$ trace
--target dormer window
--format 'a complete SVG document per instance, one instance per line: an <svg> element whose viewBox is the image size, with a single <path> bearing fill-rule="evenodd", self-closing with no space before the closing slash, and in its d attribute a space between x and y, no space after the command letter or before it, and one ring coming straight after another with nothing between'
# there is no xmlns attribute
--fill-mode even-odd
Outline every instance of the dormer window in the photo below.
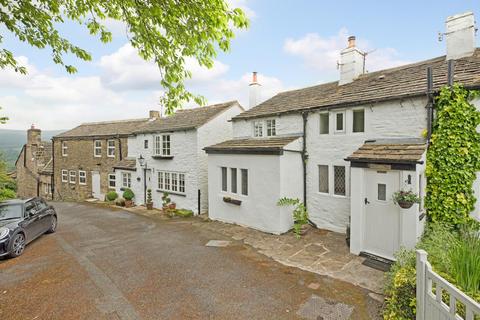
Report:
<svg viewBox="0 0 480 320"><path fill-rule="evenodd" d="M254 124L254 137L262 137L263 135L263 121L255 121Z"/></svg>
<svg viewBox="0 0 480 320"><path fill-rule="evenodd" d="M268 119L270 120L266 120L266 133L268 137L275 136L276 136L276 120L274 119Z"/></svg>

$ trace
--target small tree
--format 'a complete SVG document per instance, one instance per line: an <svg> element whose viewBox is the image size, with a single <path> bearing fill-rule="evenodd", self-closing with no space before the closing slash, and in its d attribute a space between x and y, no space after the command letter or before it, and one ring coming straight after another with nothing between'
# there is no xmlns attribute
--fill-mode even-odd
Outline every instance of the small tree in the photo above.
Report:
<svg viewBox="0 0 480 320"><path fill-rule="evenodd" d="M152 199L152 191L151 189L147 189L147 203L151 203L153 202Z"/></svg>
<svg viewBox="0 0 480 320"><path fill-rule="evenodd" d="M304 204L298 199L293 199L284 197L280 199L277 203L278 206L293 206L296 208L293 210L294 228L294 232L297 238L300 238L301 234L301 230L304 225L308 224L309 220L308 212Z"/></svg>
<svg viewBox="0 0 480 320"><path fill-rule="evenodd" d="M171 199L169 198L169 194L166 192L165 191L162 195L162 206L163 208L167 208L170 203L171 203Z"/></svg>

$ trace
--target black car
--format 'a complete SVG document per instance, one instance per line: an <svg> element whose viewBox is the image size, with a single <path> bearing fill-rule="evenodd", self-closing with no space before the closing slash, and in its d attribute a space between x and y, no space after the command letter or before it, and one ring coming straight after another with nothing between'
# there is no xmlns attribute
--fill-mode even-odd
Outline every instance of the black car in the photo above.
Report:
<svg viewBox="0 0 480 320"><path fill-rule="evenodd" d="M57 225L57 215L53 207L48 205L42 198L32 198L25 200L11 200L0 202L0 257L6 256L13 257L21 256L27 244L35 239L45 233L51 233L55 232Z"/></svg>

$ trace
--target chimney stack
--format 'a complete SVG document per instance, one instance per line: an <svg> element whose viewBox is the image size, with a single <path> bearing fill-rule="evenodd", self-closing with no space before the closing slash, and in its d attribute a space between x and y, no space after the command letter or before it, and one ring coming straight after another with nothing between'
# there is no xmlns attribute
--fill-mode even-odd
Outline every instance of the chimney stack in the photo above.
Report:
<svg viewBox="0 0 480 320"><path fill-rule="evenodd" d="M448 60L471 56L475 50L475 33L476 33L474 16L472 12L468 12L451 16L446 19L446 31L445 35L446 41L446 59Z"/></svg>
<svg viewBox="0 0 480 320"><path fill-rule="evenodd" d="M42 130L35 128L34 124L32 124L30 129L27 132L27 145L40 145L41 139L41 131Z"/></svg>
<svg viewBox="0 0 480 320"><path fill-rule="evenodd" d="M340 71L340 77L339 84L341 85L346 84L351 82L357 78L364 73L364 61L365 57L364 53L357 48L355 43L356 39L355 36L350 36L348 39L348 47L341 51L341 55L339 67Z"/></svg>
<svg viewBox="0 0 480 320"><path fill-rule="evenodd" d="M149 118L150 120L157 119L161 118L160 112L155 110L150 110L149 113Z"/></svg>
<svg viewBox="0 0 480 320"><path fill-rule="evenodd" d="M252 77L252 81L249 86L249 109L253 108L254 107L259 104L261 98L260 96L261 86L258 82L257 77L257 72L253 72Z"/></svg>

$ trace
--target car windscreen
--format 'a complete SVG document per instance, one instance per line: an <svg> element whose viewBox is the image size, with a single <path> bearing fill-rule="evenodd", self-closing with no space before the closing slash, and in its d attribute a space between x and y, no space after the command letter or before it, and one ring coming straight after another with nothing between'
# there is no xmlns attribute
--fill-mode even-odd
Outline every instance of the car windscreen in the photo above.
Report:
<svg viewBox="0 0 480 320"><path fill-rule="evenodd" d="M20 204L0 204L0 220L6 220L20 218L22 217L22 205Z"/></svg>

